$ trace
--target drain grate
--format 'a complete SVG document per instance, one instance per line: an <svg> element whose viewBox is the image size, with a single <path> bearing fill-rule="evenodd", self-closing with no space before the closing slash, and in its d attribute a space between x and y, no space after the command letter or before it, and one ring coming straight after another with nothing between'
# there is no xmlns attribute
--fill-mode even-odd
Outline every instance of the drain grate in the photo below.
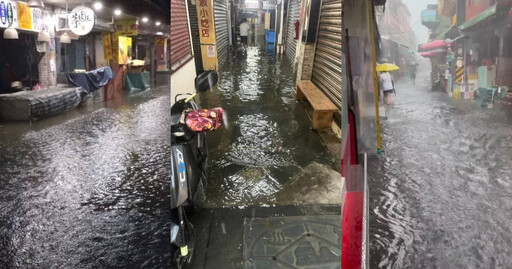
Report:
<svg viewBox="0 0 512 269"><path fill-rule="evenodd" d="M341 268L341 216L313 216L291 217L247 218L244 221L244 268L248 269L271 268L303 268L328 269Z"/></svg>

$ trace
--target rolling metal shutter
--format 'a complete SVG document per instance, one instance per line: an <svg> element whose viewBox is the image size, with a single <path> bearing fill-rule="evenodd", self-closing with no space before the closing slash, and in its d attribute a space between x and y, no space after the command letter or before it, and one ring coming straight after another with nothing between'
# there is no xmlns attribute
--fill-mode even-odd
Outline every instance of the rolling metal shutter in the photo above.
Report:
<svg viewBox="0 0 512 269"><path fill-rule="evenodd" d="M218 58L219 62L227 58L228 47L229 37L228 32L229 34L228 27L228 18L227 5L226 0L214 0L214 15L215 23L216 39Z"/></svg>
<svg viewBox="0 0 512 269"><path fill-rule="evenodd" d="M289 0L288 4L287 17L287 23L285 51L286 54L291 63L294 64L296 56L296 48L297 40L295 40L295 23L299 18L299 14L300 10L301 2L300 0Z"/></svg>
<svg viewBox="0 0 512 269"><path fill-rule="evenodd" d="M342 0L324 0L322 4L318 37L313 68L312 82L324 92L341 111L341 96L342 66L341 62L342 52Z"/></svg>
<svg viewBox="0 0 512 269"><path fill-rule="evenodd" d="M192 5L190 0L188 3L188 9L190 21L190 27L193 44L193 48L196 68L197 74L199 74L203 72L204 71L203 67L201 49L199 29L197 14L197 9L196 5Z"/></svg>
<svg viewBox="0 0 512 269"><path fill-rule="evenodd" d="M187 8L185 0L171 0L171 23L170 27L171 31L170 45L171 65L171 72L176 71L183 64L192 57L190 38L187 14Z"/></svg>

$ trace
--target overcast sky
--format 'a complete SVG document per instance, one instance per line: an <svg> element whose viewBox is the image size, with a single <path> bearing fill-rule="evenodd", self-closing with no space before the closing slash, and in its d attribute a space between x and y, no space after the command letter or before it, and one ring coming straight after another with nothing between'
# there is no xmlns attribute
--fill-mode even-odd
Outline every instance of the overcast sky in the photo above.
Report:
<svg viewBox="0 0 512 269"><path fill-rule="evenodd" d="M417 39L418 44L426 43L428 40L428 29L421 24L421 11L425 9L428 4L435 4L438 2L435 0L402 0L408 7L411 13L410 21L412 30L415 32Z"/></svg>

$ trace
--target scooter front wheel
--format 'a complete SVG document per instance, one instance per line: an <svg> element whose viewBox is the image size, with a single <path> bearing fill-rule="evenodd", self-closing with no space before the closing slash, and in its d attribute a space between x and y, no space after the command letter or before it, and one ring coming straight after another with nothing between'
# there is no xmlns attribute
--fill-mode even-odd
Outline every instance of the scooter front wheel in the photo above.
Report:
<svg viewBox="0 0 512 269"><path fill-rule="evenodd" d="M196 236L195 231L192 224L188 222L187 228L185 232L185 236L186 236L189 243L185 249L181 248L176 248L172 262L174 267L170 267L172 268L181 269L185 269L190 267L192 263L195 249L195 244ZM186 255L183 255L183 251L187 251Z"/></svg>

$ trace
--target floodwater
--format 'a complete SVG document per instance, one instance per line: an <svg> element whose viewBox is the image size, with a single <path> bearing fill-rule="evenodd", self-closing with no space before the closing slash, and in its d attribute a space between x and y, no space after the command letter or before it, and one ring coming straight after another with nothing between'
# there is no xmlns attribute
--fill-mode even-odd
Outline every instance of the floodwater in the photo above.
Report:
<svg viewBox="0 0 512 269"><path fill-rule="evenodd" d="M416 86L406 82L398 84L394 105L389 111L387 120L382 120L383 155L370 162L369 170L370 188L370 220L371 268L509 268L512 264L512 179L512 106L499 109L479 108L470 102L454 101L444 93L431 91L428 86L428 78L424 77Z"/></svg>
<svg viewBox="0 0 512 269"><path fill-rule="evenodd" d="M316 189L324 194L328 193L328 187L335 178L339 183L340 177L331 155L322 142L318 134L310 129L310 120L306 114L304 105L295 101L294 77L292 65L285 59L267 55L257 47L249 47L245 53L240 49L235 51L233 58L226 61L221 65L219 73L220 77L218 88L200 95L201 107L223 107L227 115L226 124L218 130L207 134L209 153L209 178L206 207L254 206L267 206L293 203L295 198L301 198L301 193L308 194L308 189L300 190L305 186ZM322 169L326 171L321 179L308 181L307 170L317 171ZM323 203L339 204L341 200L341 188L338 196L330 198L324 195ZM282 192L293 192L295 196L286 195ZM319 202L312 199L309 203Z"/></svg>
<svg viewBox="0 0 512 269"><path fill-rule="evenodd" d="M170 214L169 203L170 147L169 122L170 116L168 87L137 95L119 103L100 104L89 108L68 112L63 115L30 124L20 123L0 123L0 268L162 268L170 266L169 222Z"/></svg>

